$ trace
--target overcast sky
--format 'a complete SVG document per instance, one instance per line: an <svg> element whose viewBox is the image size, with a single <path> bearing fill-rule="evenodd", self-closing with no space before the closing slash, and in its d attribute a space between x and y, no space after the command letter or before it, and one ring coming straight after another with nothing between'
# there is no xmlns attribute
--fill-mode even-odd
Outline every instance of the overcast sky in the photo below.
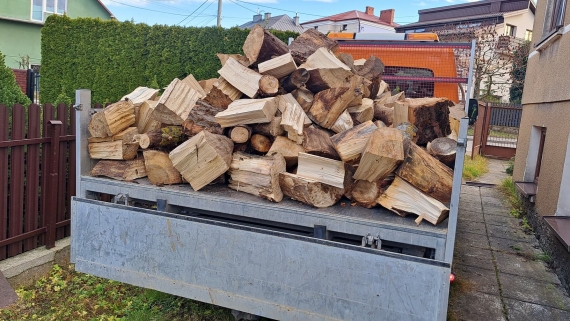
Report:
<svg viewBox="0 0 570 321"><path fill-rule="evenodd" d="M395 23L405 24L417 21L417 11L422 9L445 6L474 1L472 0L386 0L382 1L376 0L293 0L223 0L222 13L222 27L230 27L243 24L251 20L256 12L264 13L269 12L274 16L284 14L293 17L298 12L301 23L322 17L353 10L365 11L366 6L374 7L376 16L381 10L395 8ZM218 0L102 0L119 21L132 20L138 23L195 26L215 26L218 3Z"/></svg>

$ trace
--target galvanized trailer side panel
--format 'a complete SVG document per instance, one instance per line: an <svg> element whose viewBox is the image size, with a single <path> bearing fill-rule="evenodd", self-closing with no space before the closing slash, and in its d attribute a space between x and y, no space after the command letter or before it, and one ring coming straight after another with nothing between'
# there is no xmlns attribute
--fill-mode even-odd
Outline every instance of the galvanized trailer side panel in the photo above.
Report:
<svg viewBox="0 0 570 321"><path fill-rule="evenodd" d="M72 259L78 271L128 283L279 320L445 320L448 287L441 287L448 282L450 267L447 263L305 237L166 213L83 199L75 198L72 202Z"/></svg>

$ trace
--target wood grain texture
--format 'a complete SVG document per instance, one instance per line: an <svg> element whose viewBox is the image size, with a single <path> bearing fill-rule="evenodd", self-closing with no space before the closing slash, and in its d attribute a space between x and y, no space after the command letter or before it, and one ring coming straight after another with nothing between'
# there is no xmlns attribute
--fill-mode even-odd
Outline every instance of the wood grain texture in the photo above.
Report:
<svg viewBox="0 0 570 321"><path fill-rule="evenodd" d="M239 125L262 123L269 123L274 117L278 107L278 102L277 97L271 97L269 98L252 100L254 99L245 99L237 100L230 104L227 109L216 114L214 119L224 128Z"/></svg>
<svg viewBox="0 0 570 321"><path fill-rule="evenodd" d="M284 157L288 169L297 166L298 162L298 154L306 151L302 146L287 138L282 136L280 136L275 138L275 140L272 144L271 147L267 153L268 156L278 153Z"/></svg>
<svg viewBox="0 0 570 321"><path fill-rule="evenodd" d="M164 124L173 125L181 125L186 120L192 109L201 96L202 95L183 82L178 79L174 79L169 85L159 100L151 115L152 118Z"/></svg>
<svg viewBox="0 0 570 321"><path fill-rule="evenodd" d="M111 178L116 180L127 181L132 181L139 178L146 177L147 173L145 168L144 159L135 159L133 160L100 160L93 168L90 172L90 176L102 176Z"/></svg>
<svg viewBox="0 0 570 321"><path fill-rule="evenodd" d="M377 128L370 120L341 133L335 135L330 138L338 154L344 162L351 164L356 164L360 161L361 155L364 150L369 139L372 134Z"/></svg>
<svg viewBox="0 0 570 321"><path fill-rule="evenodd" d="M273 202L280 202L283 198L283 194L279 184L279 174L286 171L286 163L282 156L278 153L271 156L262 156L252 155L240 152L237 152L233 154L229 171L230 178L228 187L236 190L258 196Z"/></svg>
<svg viewBox="0 0 570 321"><path fill-rule="evenodd" d="M337 160L341 159L336 150L331 139L333 133L326 130L316 125L312 125L304 130L304 135L303 146L306 153L314 155L328 158Z"/></svg>
<svg viewBox="0 0 570 321"><path fill-rule="evenodd" d="M393 172L404 159L404 148L403 143L404 137L399 129L392 128L377 128L371 135L362 153L362 156L357 170L353 177L358 180L365 180L369 182L375 182L383 179Z"/></svg>
<svg viewBox="0 0 570 321"><path fill-rule="evenodd" d="M255 65L285 54L289 52L287 45L260 25L255 25L251 30L246 39L242 48L245 56L249 59L250 65Z"/></svg>
<svg viewBox="0 0 570 321"><path fill-rule="evenodd" d="M343 162L305 153L299 153L298 162L297 175L318 181L322 183L337 187L342 189L344 186L345 171Z"/></svg>
<svg viewBox="0 0 570 321"><path fill-rule="evenodd" d="M251 98L255 98L258 94L259 90L259 82L262 76L258 73L246 67L241 64L235 59L230 57L226 63L218 72L224 79L234 87L241 91L242 93Z"/></svg>
<svg viewBox="0 0 570 321"><path fill-rule="evenodd" d="M284 173L280 173L279 182L284 195L298 201L319 208L330 207L340 200L343 194L342 188L331 186L318 181L293 174L285 172Z"/></svg>
<svg viewBox="0 0 570 321"><path fill-rule="evenodd" d="M286 53L286 54L279 56L261 63L258 66L259 73L263 75L270 75L280 79L291 74L292 73L297 70L297 66L292 57L290 53Z"/></svg>
<svg viewBox="0 0 570 321"><path fill-rule="evenodd" d="M88 130L92 137L104 138L105 137L110 137L117 134L135 123L135 109L132 101L121 101L106 107L102 110L93 115L88 126Z"/></svg>
<svg viewBox="0 0 570 321"><path fill-rule="evenodd" d="M153 185L159 186L177 184L182 183L182 177L177 169L173 165L171 160L166 152L151 150L143 151L144 164L148 178Z"/></svg>

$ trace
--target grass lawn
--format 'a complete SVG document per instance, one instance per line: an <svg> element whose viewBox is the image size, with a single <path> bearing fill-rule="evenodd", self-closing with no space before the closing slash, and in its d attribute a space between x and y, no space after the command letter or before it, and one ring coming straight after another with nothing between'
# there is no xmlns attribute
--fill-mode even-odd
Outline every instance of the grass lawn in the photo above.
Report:
<svg viewBox="0 0 570 321"><path fill-rule="evenodd" d="M62 267L55 265L49 276L37 281L35 285L15 290L20 298L15 304L0 310L0 320L5 321L43 320L64 321L87 320L115 321L120 320L128 321L195 320L206 321L233 320L230 310L164 293L137 287L73 271L73 266Z"/></svg>
<svg viewBox="0 0 570 321"><path fill-rule="evenodd" d="M476 155L473 160L469 157L465 158L464 166L462 175L464 179L469 180L473 180L479 177L488 172L488 165L487 160L484 156Z"/></svg>

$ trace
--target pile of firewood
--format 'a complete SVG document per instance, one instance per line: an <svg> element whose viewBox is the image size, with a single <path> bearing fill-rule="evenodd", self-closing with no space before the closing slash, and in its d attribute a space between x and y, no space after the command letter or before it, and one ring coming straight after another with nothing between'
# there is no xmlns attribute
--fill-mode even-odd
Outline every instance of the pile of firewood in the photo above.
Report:
<svg viewBox="0 0 570 321"><path fill-rule="evenodd" d="M446 136L451 134L449 108L453 103L444 98L408 99L401 93L392 96L386 83L381 79L384 68L382 61L374 56L356 61L349 55L338 52L338 43L310 28L288 46L257 25L250 33L243 46L244 55L232 54L217 54L222 64L219 78L198 81L191 75L182 80L174 79L160 97L156 89L140 87L116 103L93 115L89 125L89 152L92 159L101 159L90 174L128 181L147 176L155 186L188 183L197 191L210 184L227 184L230 188L280 203L284 196L317 207L329 207L346 197L352 204L369 208L380 205L401 215L412 213L436 225L447 217L451 192L454 161L456 142Z"/></svg>

